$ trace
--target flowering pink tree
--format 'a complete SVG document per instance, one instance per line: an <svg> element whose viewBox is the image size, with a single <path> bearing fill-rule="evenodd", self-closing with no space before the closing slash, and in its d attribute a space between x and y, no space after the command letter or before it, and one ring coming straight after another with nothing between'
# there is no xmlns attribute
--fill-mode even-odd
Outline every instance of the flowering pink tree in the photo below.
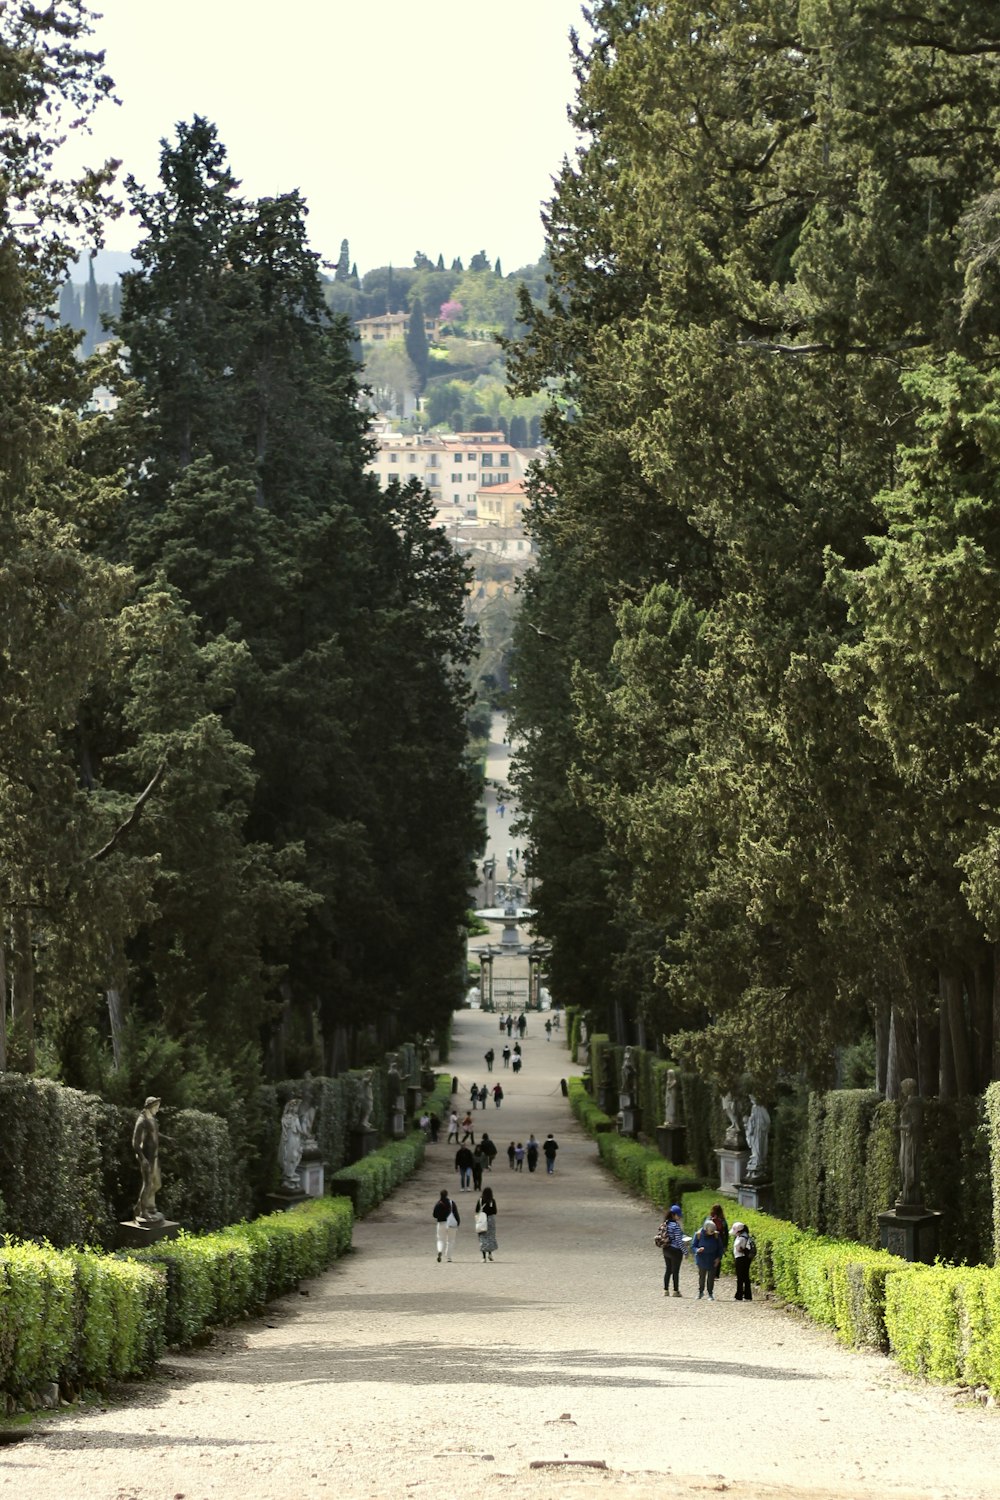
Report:
<svg viewBox="0 0 1000 1500"><path fill-rule="evenodd" d="M457 321L461 316L464 310L462 302L449 300L443 303L440 308L440 315L443 321L450 323Z"/></svg>

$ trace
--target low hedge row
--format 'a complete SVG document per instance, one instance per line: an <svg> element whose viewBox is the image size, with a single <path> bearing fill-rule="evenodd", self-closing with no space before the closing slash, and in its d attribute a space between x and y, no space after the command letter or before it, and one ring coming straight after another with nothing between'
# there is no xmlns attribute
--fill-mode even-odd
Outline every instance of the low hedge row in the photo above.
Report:
<svg viewBox="0 0 1000 1500"><path fill-rule="evenodd" d="M403 1181L412 1174L424 1159L427 1140L421 1130L411 1132L403 1141L390 1142L356 1162L334 1173L330 1179L331 1191L348 1195L356 1216L362 1217L373 1210Z"/></svg>
<svg viewBox="0 0 1000 1500"><path fill-rule="evenodd" d="M287 1212L279 1212L205 1236L185 1235L130 1254L131 1260L162 1269L166 1283L165 1339L170 1346L190 1343L211 1325L228 1322L261 1309L267 1301L294 1288L300 1280L318 1275L350 1247L353 1218L350 1202L344 1197L314 1199Z"/></svg>
<svg viewBox="0 0 1000 1500"><path fill-rule="evenodd" d="M204 1236L188 1235L142 1250L110 1256L87 1250L58 1251L50 1247L7 1241L0 1250L0 1391L20 1400L54 1383L65 1389L142 1375L152 1367L166 1345L189 1343L213 1323L228 1322L260 1309L268 1299L292 1289L299 1280L317 1275L350 1246L353 1216L346 1198L329 1198Z"/></svg>
<svg viewBox="0 0 1000 1500"><path fill-rule="evenodd" d="M0 1252L0 1389L18 1400L55 1382L63 1386L93 1383L140 1374L149 1369L162 1351L166 1288L161 1271L90 1251L56 1251L51 1246L5 1242Z"/></svg>
<svg viewBox="0 0 1000 1500"><path fill-rule="evenodd" d="M700 1180L690 1166L669 1162L655 1149L618 1134L613 1120L601 1111L588 1092L582 1078L574 1077L567 1081L568 1093L572 1112L588 1132L596 1137L601 1160L620 1178L663 1210L678 1199L683 1191L699 1184Z"/></svg>

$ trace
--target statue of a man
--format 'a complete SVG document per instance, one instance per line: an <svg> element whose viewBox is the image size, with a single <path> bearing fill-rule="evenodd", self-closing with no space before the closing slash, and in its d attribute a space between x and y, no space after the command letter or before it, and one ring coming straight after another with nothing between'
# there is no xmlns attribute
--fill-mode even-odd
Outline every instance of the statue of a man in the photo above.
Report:
<svg viewBox="0 0 1000 1500"><path fill-rule="evenodd" d="M372 1070L368 1069L362 1075L359 1111L360 1116L358 1129L362 1131L370 1131L375 1128L371 1118L374 1107L374 1099L372 1079L373 1077Z"/></svg>
<svg viewBox="0 0 1000 1500"><path fill-rule="evenodd" d="M401 1066L398 1054L392 1054L389 1059L388 1068L388 1082L389 1104L390 1109L395 1110L398 1100L402 1094L404 1079L401 1073Z"/></svg>
<svg viewBox="0 0 1000 1500"><path fill-rule="evenodd" d="M620 1073L620 1094L631 1096L635 1086L636 1076L633 1050L631 1046L626 1046L623 1054Z"/></svg>
<svg viewBox="0 0 1000 1500"><path fill-rule="evenodd" d="M671 1127L676 1125L678 1121L678 1099L679 1089L676 1071L672 1068L667 1070L664 1092L664 1124Z"/></svg>
<svg viewBox="0 0 1000 1500"><path fill-rule="evenodd" d="M747 1176L751 1179L761 1179L764 1175L767 1163L770 1121L769 1111L751 1094L750 1099L750 1112L743 1123L750 1152L750 1156L747 1165Z"/></svg>
<svg viewBox="0 0 1000 1500"><path fill-rule="evenodd" d="M281 1187L288 1192L298 1192L302 1186L298 1170L303 1154L307 1134L302 1117L302 1102L298 1097L289 1099L284 1108L281 1121L281 1136L279 1146L279 1160L281 1171Z"/></svg>
<svg viewBox="0 0 1000 1500"><path fill-rule="evenodd" d="M897 1201L897 1207L914 1206L920 1203L921 1152L922 1148L923 1106L917 1091L917 1083L913 1078L906 1078L900 1084L901 1098L899 1116L899 1163L901 1179L901 1192Z"/></svg>
<svg viewBox="0 0 1000 1500"><path fill-rule="evenodd" d="M432 1060L431 1053L432 1039L429 1037L424 1037L420 1042L421 1064L422 1070L426 1072L432 1070Z"/></svg>
<svg viewBox="0 0 1000 1500"><path fill-rule="evenodd" d="M158 1159L159 1129L156 1116L162 1102L158 1097L148 1096L136 1119L133 1132L132 1144L141 1173L141 1184L140 1195L134 1211L136 1221L161 1222L165 1216L156 1208L155 1194L162 1185Z"/></svg>

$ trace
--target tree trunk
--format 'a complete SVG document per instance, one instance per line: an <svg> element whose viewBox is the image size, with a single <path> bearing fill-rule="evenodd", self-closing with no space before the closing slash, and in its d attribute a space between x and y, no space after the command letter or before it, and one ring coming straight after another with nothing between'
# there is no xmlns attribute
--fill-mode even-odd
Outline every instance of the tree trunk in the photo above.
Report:
<svg viewBox="0 0 1000 1500"><path fill-rule="evenodd" d="M917 1024L918 1082L920 1094L924 1097L932 1097L939 1089L940 1046L940 1027L937 1016L924 1005L917 1013Z"/></svg>
<svg viewBox="0 0 1000 1500"><path fill-rule="evenodd" d="M111 985L106 991L106 995L110 1021L114 1064L115 1072L120 1069L122 1062L122 1046L125 1018L125 1005L121 992L117 986Z"/></svg>
<svg viewBox="0 0 1000 1500"><path fill-rule="evenodd" d="M991 1078L992 1050L992 1035L993 979L991 957L983 956L970 976L971 1066L973 1092L980 1093L985 1089Z"/></svg>
<svg viewBox="0 0 1000 1500"><path fill-rule="evenodd" d="M21 1064L26 1072L34 1072L36 1065L34 999L34 979L30 913L27 907L17 907L14 912L12 922L12 1015L17 1034L17 1044L22 1053Z"/></svg>
<svg viewBox="0 0 1000 1500"><path fill-rule="evenodd" d="M880 1094L886 1095L891 1026L891 1005L881 998L876 1004L874 1010L875 1053L875 1087Z"/></svg>
<svg viewBox="0 0 1000 1500"><path fill-rule="evenodd" d="M893 1002L890 1009L889 1050L886 1079L886 1099L895 1099L899 1098L899 1087L904 1078L917 1078L916 1022L912 1002Z"/></svg>
<svg viewBox="0 0 1000 1500"><path fill-rule="evenodd" d="M942 1097L964 1096L973 1091L967 1032L963 1004L963 988L960 974L948 970L940 975L941 1033L942 1056L941 1077L944 1082L946 1053L950 1057L949 1082L951 1092L946 1094L941 1088Z"/></svg>
<svg viewBox="0 0 1000 1500"><path fill-rule="evenodd" d="M6 929L2 911L0 911L0 1073L6 1071L7 1065L7 1010L8 998L7 977L5 953L5 935Z"/></svg>

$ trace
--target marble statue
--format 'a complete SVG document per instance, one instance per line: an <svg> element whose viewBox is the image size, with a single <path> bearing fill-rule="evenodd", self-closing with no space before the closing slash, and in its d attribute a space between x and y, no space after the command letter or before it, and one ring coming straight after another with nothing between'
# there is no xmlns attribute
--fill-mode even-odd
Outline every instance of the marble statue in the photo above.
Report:
<svg viewBox="0 0 1000 1500"><path fill-rule="evenodd" d="M421 1067L424 1072L432 1071L433 1067L431 1054L432 1038L426 1037L420 1040L420 1044Z"/></svg>
<svg viewBox="0 0 1000 1500"><path fill-rule="evenodd" d="M286 1192L298 1192L302 1186L298 1169L302 1158L308 1134L304 1127L302 1113L302 1101L296 1097L288 1100L284 1108L281 1121L281 1134L279 1146L279 1162L281 1170L281 1188Z"/></svg>
<svg viewBox="0 0 1000 1500"><path fill-rule="evenodd" d="M623 1054L620 1075L620 1094L631 1096L635 1087L636 1077L633 1048L630 1046L626 1046Z"/></svg>
<svg viewBox="0 0 1000 1500"><path fill-rule="evenodd" d="M401 1071L401 1066L398 1054L392 1054L389 1059L388 1068L388 1088L390 1109L395 1110L399 1099L403 1093L405 1078Z"/></svg>
<svg viewBox="0 0 1000 1500"><path fill-rule="evenodd" d="M362 1074L359 1110L360 1117L357 1129L363 1132L373 1131L375 1129L372 1119L372 1114L374 1107L374 1097L372 1080L373 1076L372 1070L368 1069Z"/></svg>
<svg viewBox="0 0 1000 1500"><path fill-rule="evenodd" d="M764 1177L767 1165L770 1119L769 1111L751 1094L750 1099L751 1109L743 1124L750 1153L746 1171L749 1180L759 1180Z"/></svg>
<svg viewBox="0 0 1000 1500"><path fill-rule="evenodd" d="M743 1146L743 1135L736 1098L730 1090L722 1098L721 1103L729 1122L724 1139L724 1146L731 1150L741 1150Z"/></svg>
<svg viewBox="0 0 1000 1500"><path fill-rule="evenodd" d="M677 1126L679 1113L679 1086L676 1071L672 1068L667 1070L664 1092L664 1124L669 1127Z"/></svg>
<svg viewBox="0 0 1000 1500"><path fill-rule="evenodd" d="M162 1186L159 1164L159 1128L156 1118L161 1102L158 1097L148 1096L136 1119L133 1131L132 1144L141 1173L140 1195L135 1207L134 1216L136 1221L155 1222L163 1221L164 1215L156 1207L155 1198L157 1190Z"/></svg>
<svg viewBox="0 0 1000 1500"><path fill-rule="evenodd" d="M900 1083L899 1133L899 1162L901 1181L901 1191L896 1203L900 1207L920 1205L920 1188L923 1121L923 1106L915 1079L907 1078Z"/></svg>

